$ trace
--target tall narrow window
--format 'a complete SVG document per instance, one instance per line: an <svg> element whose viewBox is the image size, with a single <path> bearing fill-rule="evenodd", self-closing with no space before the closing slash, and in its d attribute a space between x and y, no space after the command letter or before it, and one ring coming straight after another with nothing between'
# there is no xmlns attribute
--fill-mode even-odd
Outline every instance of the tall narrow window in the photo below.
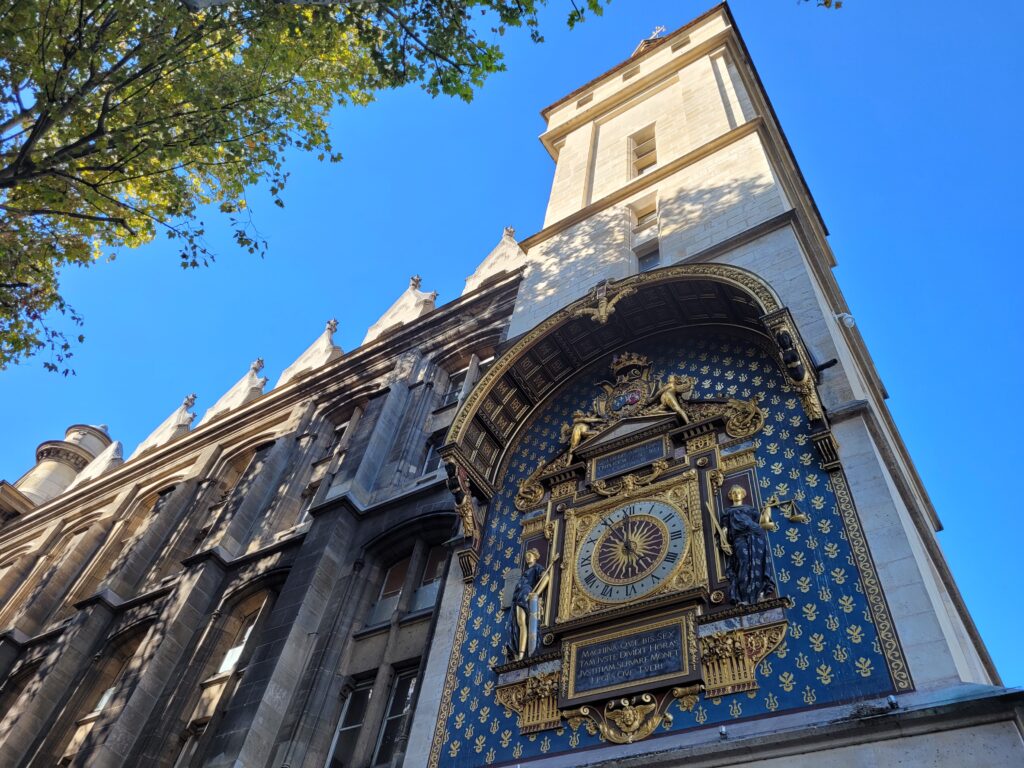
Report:
<svg viewBox="0 0 1024 768"><path fill-rule="evenodd" d="M636 210L635 215L634 233L639 233L651 227L656 227L658 222L658 214L656 204L652 203Z"/></svg>
<svg viewBox="0 0 1024 768"><path fill-rule="evenodd" d="M379 597L368 622L371 626L387 622L396 608L403 588L410 561L410 557L406 557L392 565L386 572Z"/></svg>
<svg viewBox="0 0 1024 768"><path fill-rule="evenodd" d="M230 671L236 666L248 640L256 621L259 611L257 610L245 616L240 627L237 631L232 645L225 653L217 672L219 674Z"/></svg>
<svg viewBox="0 0 1024 768"><path fill-rule="evenodd" d="M445 547L441 545L433 545L427 554L423 573L412 602L411 610L416 611L430 609L435 605L436 599L448 553Z"/></svg>
<svg viewBox="0 0 1024 768"><path fill-rule="evenodd" d="M131 661L143 636L140 634L131 640L121 645L107 661L102 669L100 686L107 682L95 702L89 714L100 712L108 707L121 686L124 680Z"/></svg>
<svg viewBox="0 0 1024 768"><path fill-rule="evenodd" d="M345 768L350 764L372 695L372 681L368 680L357 685L348 698L335 738L327 768Z"/></svg>
<svg viewBox="0 0 1024 768"><path fill-rule="evenodd" d="M348 421L335 427L332 432L329 440L325 446L324 451L320 458L326 458L334 455L342 443L348 426Z"/></svg>
<svg viewBox="0 0 1024 768"><path fill-rule="evenodd" d="M376 766L388 764L394 755L405 717L409 712L416 685L416 675L414 669L397 673L392 689L391 695L372 765Z"/></svg>
<svg viewBox="0 0 1024 768"><path fill-rule="evenodd" d="M657 162L657 156L655 138L655 126L653 124L630 136L629 138L633 176L640 176L655 166Z"/></svg>
<svg viewBox="0 0 1024 768"><path fill-rule="evenodd" d="M443 408L458 402L461 396L468 373L468 367L449 375L447 387L442 399L439 407Z"/></svg>
<svg viewBox="0 0 1024 768"><path fill-rule="evenodd" d="M422 476L430 475L442 468L443 462L439 450L443 437L443 433L432 436L425 445L424 452L419 474Z"/></svg>

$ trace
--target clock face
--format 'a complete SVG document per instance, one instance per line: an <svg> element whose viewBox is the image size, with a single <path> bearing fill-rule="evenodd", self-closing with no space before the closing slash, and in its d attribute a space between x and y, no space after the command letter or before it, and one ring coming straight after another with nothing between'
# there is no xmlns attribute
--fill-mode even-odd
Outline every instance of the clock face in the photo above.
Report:
<svg viewBox="0 0 1024 768"><path fill-rule="evenodd" d="M593 599L608 603L616 603L643 597L655 591L667 581L681 561L687 542L687 527L681 512L670 504L653 500L636 500L609 513L586 534L580 545L577 557L577 576L580 587Z"/></svg>

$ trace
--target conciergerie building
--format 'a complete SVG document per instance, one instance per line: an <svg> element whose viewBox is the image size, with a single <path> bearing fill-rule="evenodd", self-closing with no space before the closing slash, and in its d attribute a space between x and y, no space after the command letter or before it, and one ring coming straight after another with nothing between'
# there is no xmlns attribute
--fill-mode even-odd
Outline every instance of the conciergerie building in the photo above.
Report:
<svg viewBox="0 0 1024 768"><path fill-rule="evenodd" d="M353 351L333 344L333 322L269 389L259 361L201 416L191 395L130 453L98 426L76 425L36 449L36 464L14 483L0 483L0 765L303 768L535 766L1004 766L1024 764L1020 693L1004 690L937 545L938 520L885 403L885 392L836 282L827 232L726 5L667 35L643 41L628 59L545 109L542 142L556 164L543 230L520 240L508 229L453 301L440 307L416 277Z"/></svg>

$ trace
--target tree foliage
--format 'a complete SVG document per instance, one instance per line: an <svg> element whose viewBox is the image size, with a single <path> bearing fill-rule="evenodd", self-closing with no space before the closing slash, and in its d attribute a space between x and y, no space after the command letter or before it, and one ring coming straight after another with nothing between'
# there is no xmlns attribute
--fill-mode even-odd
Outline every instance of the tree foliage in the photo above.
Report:
<svg viewBox="0 0 1024 768"><path fill-rule="evenodd" d="M60 312L74 325L82 322L60 295L59 271L72 265L89 265L112 249L141 245L162 232L179 243L182 267L203 265L213 258L204 245L199 207L211 204L231 219L236 242L248 251L261 254L266 246L253 232L246 210L245 189L265 180L277 205L288 176L283 162L286 151L299 148L331 162L341 159L328 133L328 113L336 105L364 105L380 90L418 82L431 95L445 94L469 100L488 74L503 68L500 48L482 39L518 26L540 41L537 12L544 0L393 0L323 4L290 4L265 0L239 0L192 10L174 0L8 0L0 10L0 251L0 369L39 352L49 352L48 369L66 371L73 343L48 320ZM570 25L601 9L598 0L571 4Z"/></svg>

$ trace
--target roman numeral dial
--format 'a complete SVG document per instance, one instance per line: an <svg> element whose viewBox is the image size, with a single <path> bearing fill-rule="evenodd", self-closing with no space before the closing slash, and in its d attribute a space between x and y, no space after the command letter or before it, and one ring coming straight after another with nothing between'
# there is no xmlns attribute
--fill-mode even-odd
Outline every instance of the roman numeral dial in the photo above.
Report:
<svg viewBox="0 0 1024 768"><path fill-rule="evenodd" d="M670 504L655 500L637 500L612 510L583 535L576 558L577 584L594 600L605 603L616 603L643 598L657 591L667 583L682 560L687 545L688 533L685 520L681 512Z"/></svg>

